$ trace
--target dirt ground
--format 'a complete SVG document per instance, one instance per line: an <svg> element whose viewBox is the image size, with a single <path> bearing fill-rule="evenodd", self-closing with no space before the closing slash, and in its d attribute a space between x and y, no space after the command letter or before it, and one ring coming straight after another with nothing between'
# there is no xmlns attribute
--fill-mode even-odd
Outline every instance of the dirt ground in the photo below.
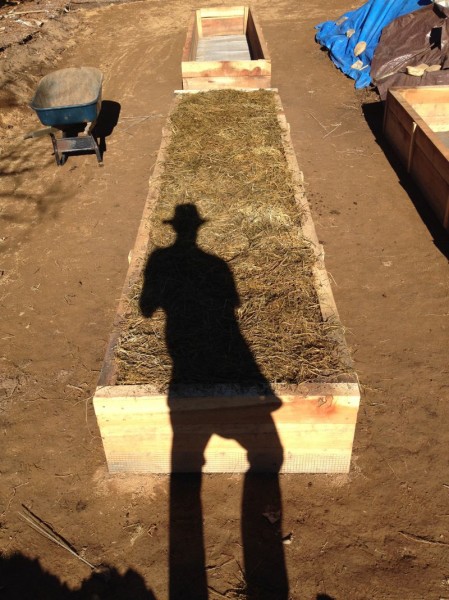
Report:
<svg viewBox="0 0 449 600"><path fill-rule="evenodd" d="M99 598L168 599L168 478L164 476L109 476L91 402L146 195L163 124L175 89L181 88L180 58L192 1L145 2L78 8L46 24L28 44L11 46L0 54L1 91L0 218L0 407L2 450L0 490L0 597L6 599ZM380 131L382 110L373 92L355 92L352 82L339 73L314 41L313 26L359 5L347 1L255 0L252 4L259 17L272 56L273 80L283 101L319 237L324 245L336 300L364 391L359 414L351 473L347 476L282 475L281 480L283 511L282 533L291 543L284 545L291 600L449 599L449 419L446 403L449 398L448 334L449 326L449 240L383 141ZM62 168L55 165L48 139L22 141L22 133L40 126L27 104L40 77L53 69L76 65L93 65L105 72L104 98L120 116L107 142L104 168L98 167L94 156L72 156ZM243 476L234 475L204 476L202 492L209 599L242 597L244 586L240 518ZM47 522L90 563L109 566L108 574L93 574L87 565L37 533L21 519L22 503ZM254 536L266 536L271 525L263 515ZM285 598L267 590L257 598Z"/></svg>

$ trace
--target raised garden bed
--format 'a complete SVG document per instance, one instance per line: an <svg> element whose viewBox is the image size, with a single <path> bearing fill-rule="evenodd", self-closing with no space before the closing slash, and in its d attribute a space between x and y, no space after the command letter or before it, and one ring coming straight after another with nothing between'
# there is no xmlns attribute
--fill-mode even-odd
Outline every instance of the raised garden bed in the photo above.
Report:
<svg viewBox="0 0 449 600"><path fill-rule="evenodd" d="M425 86L413 88L398 88L388 91L384 121L384 134L396 151L412 177L416 182L445 229L449 229L449 86Z"/></svg>
<svg viewBox="0 0 449 600"><path fill-rule="evenodd" d="M95 409L110 471L161 472L199 470L197 444L209 439L203 470L211 472L238 472L248 469L247 451L256 470L295 472L348 472L360 395L324 266L322 249L317 239L279 98L275 92L228 90L178 96L164 135L112 335L94 401ZM173 426L179 434L173 451ZM279 447L283 452L283 464L279 465Z"/></svg>
<svg viewBox="0 0 449 600"><path fill-rule="evenodd" d="M226 8L204 8L194 11L189 27L182 58L182 69L183 89L188 90L234 88L271 88L271 62L262 31L251 8L241 6Z"/></svg>

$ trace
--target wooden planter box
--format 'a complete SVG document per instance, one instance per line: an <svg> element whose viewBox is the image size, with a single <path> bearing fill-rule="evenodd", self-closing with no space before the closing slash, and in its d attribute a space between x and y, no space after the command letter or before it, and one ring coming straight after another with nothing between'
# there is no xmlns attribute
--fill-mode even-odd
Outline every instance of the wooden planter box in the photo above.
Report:
<svg viewBox="0 0 449 600"><path fill-rule="evenodd" d="M272 471L270 448L272 440L263 408L273 404L273 397L260 396L252 390L236 390L229 386L181 388L178 399L170 398L170 412L167 394L156 393L151 385L116 385L115 347L120 334L127 299L142 271L147 257L149 219L158 197L160 175L171 134L165 129L162 142L139 229L114 326L93 402L110 472L138 472L169 473L171 469L172 431L170 414L176 413L176 420L191 442L193 434L211 430L210 423L221 423L220 429L229 432L229 437L212 436L205 455L204 472L245 472L248 468L246 451L232 438L236 431L246 436L254 452L262 457L258 467L263 471ZM281 472L344 473L349 471L353 440L360 398L359 388L342 332L338 329L335 333L340 353L349 371L333 383L311 383L294 386L272 386L283 405L271 414L285 454ZM278 117L283 133L284 150L294 177L296 203L304 211L303 233L313 244L317 259L313 274L323 320L339 318L323 260L324 252L317 238L302 184L302 175L299 170L279 97L276 95L279 108ZM190 459L194 449L186 446L176 459L179 471L194 471Z"/></svg>
<svg viewBox="0 0 449 600"><path fill-rule="evenodd" d="M182 70L183 90L198 90L232 88L271 88L271 62L262 32L251 9L241 6L230 8L205 8L194 11L190 24L182 58Z"/></svg>
<svg viewBox="0 0 449 600"><path fill-rule="evenodd" d="M399 88L390 90L387 97L384 120L384 134L395 149L406 168L418 185L445 229L449 229L449 86L425 86L414 88Z"/></svg>

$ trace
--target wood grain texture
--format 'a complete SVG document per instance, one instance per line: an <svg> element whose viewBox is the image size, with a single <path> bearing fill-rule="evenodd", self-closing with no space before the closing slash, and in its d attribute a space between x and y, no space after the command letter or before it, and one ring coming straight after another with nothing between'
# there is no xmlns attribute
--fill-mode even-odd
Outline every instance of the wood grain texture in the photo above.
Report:
<svg viewBox="0 0 449 600"><path fill-rule="evenodd" d="M449 229L449 148L438 134L439 131L447 131L449 124L448 118L449 86L426 86L412 89L400 88L388 92L384 122L384 135L395 149L411 176L416 182L438 218L445 228Z"/></svg>
<svg viewBox="0 0 449 600"><path fill-rule="evenodd" d="M278 457L278 446L273 444L273 422L283 451L282 472L346 472L349 468L359 400L358 386L325 384L326 396L278 395L283 404L267 418L267 413L260 408L264 401L269 409L269 398L224 396L196 398L197 404L193 403L191 398L179 399L178 410L171 405L169 410L167 396L145 394L145 386L117 386L122 388L133 387L134 394L131 398L127 390L122 394L113 388L98 390L94 403L110 472L124 471L169 473L173 459L182 471L194 470L194 456L204 452L204 472L244 472L248 469L247 451L262 457L258 464L261 470L270 471L270 464L275 464ZM174 457L171 416L176 410L177 443ZM205 451L201 440L207 440Z"/></svg>
<svg viewBox="0 0 449 600"><path fill-rule="evenodd" d="M239 60L235 61L231 60L221 61L199 61L182 63L182 72L183 78L202 78L225 77L251 77L270 76L271 72L271 65L264 60Z"/></svg>
<svg viewBox="0 0 449 600"><path fill-rule="evenodd" d="M386 105L383 131L385 136L396 150L401 160L405 166L409 167L413 145L412 140L416 126L413 116L407 111L407 107L396 96L389 94L387 98Z"/></svg>
<svg viewBox="0 0 449 600"><path fill-rule="evenodd" d="M201 91L225 89L266 89L271 87L271 77L267 75L268 76L229 76L203 77L183 78L183 89L191 91Z"/></svg>
<svg viewBox="0 0 449 600"><path fill-rule="evenodd" d="M244 14L242 11L242 14L234 17L232 16L225 17L219 16L204 18L206 17L201 17L202 35L204 37L208 37L245 34L244 25Z"/></svg>
<svg viewBox="0 0 449 600"><path fill-rule="evenodd" d="M421 126L417 125L414 143L413 157L411 162L410 173L415 180L426 197L430 205L440 221L444 224L449 195L449 166L447 158L436 145L433 139L429 136L429 132L424 130Z"/></svg>

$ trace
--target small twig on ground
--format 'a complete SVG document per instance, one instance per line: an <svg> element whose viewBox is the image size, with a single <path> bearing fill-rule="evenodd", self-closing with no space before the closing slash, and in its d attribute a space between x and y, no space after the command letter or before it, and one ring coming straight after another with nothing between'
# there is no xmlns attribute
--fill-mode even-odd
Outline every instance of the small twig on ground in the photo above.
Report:
<svg viewBox="0 0 449 600"><path fill-rule="evenodd" d="M227 600L229 600L229 597L223 594L217 590L212 587L213 586L208 585L208 589L214 594L215 594L220 597L224 598Z"/></svg>
<svg viewBox="0 0 449 600"><path fill-rule="evenodd" d="M408 533L403 531L399 531L399 533L403 536L408 539L416 542L423 543L431 545L436 545L449 546L449 542L442 542L437 540L433 540L426 537Z"/></svg>
<svg viewBox="0 0 449 600"><path fill-rule="evenodd" d="M328 137L330 135L337 129L341 126L341 123L338 124L330 131L324 135L322 139L324 139Z"/></svg>
<svg viewBox="0 0 449 600"><path fill-rule="evenodd" d="M18 386L18 381L16 381L14 385L14 386L10 392L7 396L8 399L10 399L14 393L16 389Z"/></svg>
<svg viewBox="0 0 449 600"><path fill-rule="evenodd" d="M137 116L125 116L121 117L120 121L123 120L147 119L150 118L163 117L164 115L158 113L154 113L154 114L145 115Z"/></svg>
<svg viewBox="0 0 449 600"><path fill-rule="evenodd" d="M396 473L387 459L376 449L377 454L381 457L381 458L387 465L397 480L398 479L399 479Z"/></svg>
<svg viewBox="0 0 449 600"><path fill-rule="evenodd" d="M79 391L84 393L85 391L84 389L78 386L73 385L71 384L67 384L67 387L69 387L73 389L75 389Z"/></svg>
<svg viewBox="0 0 449 600"><path fill-rule="evenodd" d="M75 550L71 548L69 544L46 523L38 517L24 505L21 505L26 512L26 514L19 512L19 516L30 526L43 536L61 547L87 565L94 571L98 568L92 564L78 554Z"/></svg>
<svg viewBox="0 0 449 600"><path fill-rule="evenodd" d="M214 570L219 569L233 561L234 560L232 557L220 564L215 565L206 567L206 570L209 572Z"/></svg>
<svg viewBox="0 0 449 600"><path fill-rule="evenodd" d="M313 119L326 131L327 131L327 127L320 122L311 112L309 112L310 116L312 116Z"/></svg>
<svg viewBox="0 0 449 600"><path fill-rule="evenodd" d="M5 509L0 515L0 517L1 517L5 516L8 511L13 499L15 496L16 495L16 491L18 488L28 484L30 482L24 482L26 483L22 483L14 487L9 499L7 505Z"/></svg>
<svg viewBox="0 0 449 600"><path fill-rule="evenodd" d="M152 115L139 116L131 117L122 117L118 123L119 125L124 120L130 120L134 121L138 120L138 123L133 123L122 132L126 133L127 132L136 125L138 125L143 124L146 120L150 119L163 117L163 115L159 114L154 114Z"/></svg>
<svg viewBox="0 0 449 600"><path fill-rule="evenodd" d="M35 13L46 13L51 12L47 9L41 9L39 10L34 10L15 12L11 12L3 16L2 18L11 18L20 15L25 15Z"/></svg>

